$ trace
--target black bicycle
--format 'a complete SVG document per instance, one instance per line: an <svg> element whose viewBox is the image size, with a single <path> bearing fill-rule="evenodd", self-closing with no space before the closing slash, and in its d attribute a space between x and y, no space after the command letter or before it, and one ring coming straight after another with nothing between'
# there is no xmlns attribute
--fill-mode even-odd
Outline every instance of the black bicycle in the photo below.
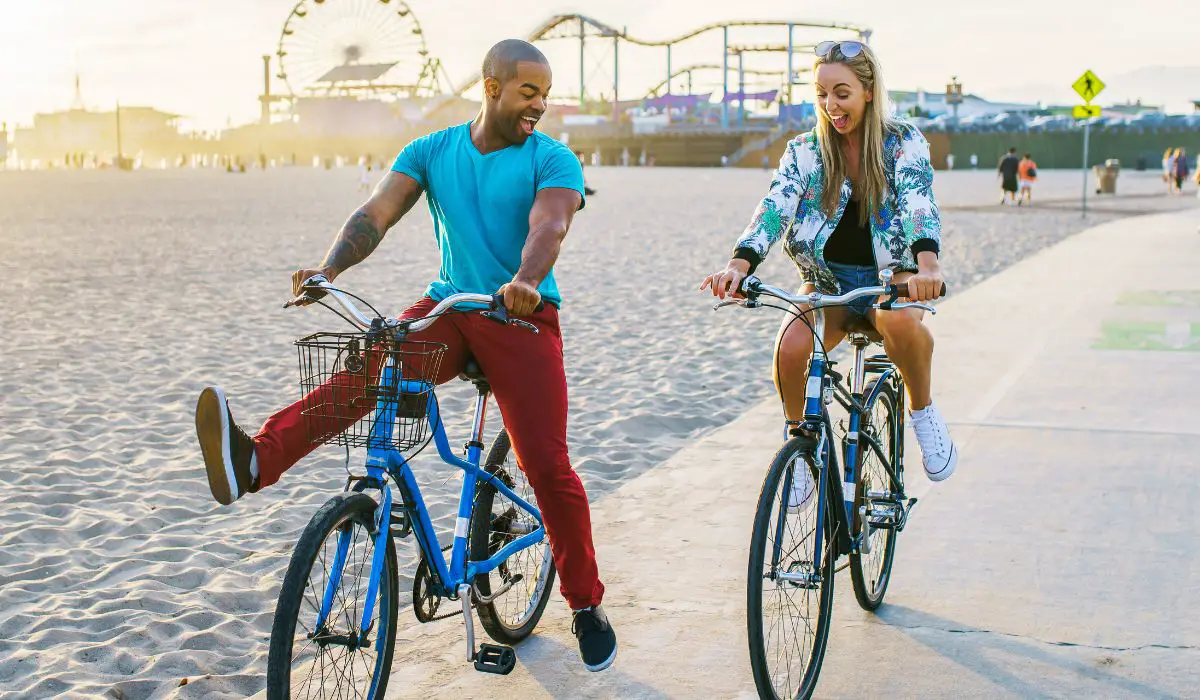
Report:
<svg viewBox="0 0 1200 700"><path fill-rule="evenodd" d="M846 329L854 354L852 375L839 375L822 344L825 325L823 309L867 297L879 297L873 308L885 310L913 307L937 313L930 305L896 300L907 295L907 284L892 285L890 269L880 274L884 286L861 288L843 295L792 294L749 276L742 285L743 298L723 301L717 307L735 304L748 308L777 308L795 316L813 332L814 350L809 365L803 420L790 426L788 438L772 462L764 480L755 515L748 568L747 609L749 647L754 678L760 697L772 699L810 698L816 686L830 631L835 573L849 566L856 600L865 610L875 610L883 601L890 579L897 537L917 501L905 495L903 477L904 383L896 367L884 354L867 355L867 348L883 339L865 321ZM836 400L848 414L843 435L837 436L827 407ZM838 441L845 469L839 479ZM770 297L786 305L766 303Z"/></svg>

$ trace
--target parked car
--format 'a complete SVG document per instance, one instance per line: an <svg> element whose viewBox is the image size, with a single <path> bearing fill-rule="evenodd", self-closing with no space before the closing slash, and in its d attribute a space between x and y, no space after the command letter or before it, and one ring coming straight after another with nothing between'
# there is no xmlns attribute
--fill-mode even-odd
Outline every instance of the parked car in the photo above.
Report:
<svg viewBox="0 0 1200 700"><path fill-rule="evenodd" d="M992 117L989 122L990 130L1008 132L1019 132L1028 130L1028 122L1025 116L1019 114L1009 113L1000 113Z"/></svg>
<svg viewBox="0 0 1200 700"><path fill-rule="evenodd" d="M1070 130L1077 127L1076 119L1069 115L1053 115L1051 116L1040 116L1033 119L1029 122L1029 130L1036 132L1053 132Z"/></svg>

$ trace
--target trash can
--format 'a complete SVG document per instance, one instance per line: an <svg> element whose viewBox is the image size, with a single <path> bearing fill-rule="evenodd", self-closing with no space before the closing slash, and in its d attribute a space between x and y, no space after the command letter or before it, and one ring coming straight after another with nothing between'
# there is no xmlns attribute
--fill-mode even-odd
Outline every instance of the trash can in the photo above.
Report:
<svg viewBox="0 0 1200 700"><path fill-rule="evenodd" d="M1103 165L1094 166L1093 170L1097 183L1096 194L1115 194L1117 178L1120 170L1120 164L1118 159L1107 159Z"/></svg>

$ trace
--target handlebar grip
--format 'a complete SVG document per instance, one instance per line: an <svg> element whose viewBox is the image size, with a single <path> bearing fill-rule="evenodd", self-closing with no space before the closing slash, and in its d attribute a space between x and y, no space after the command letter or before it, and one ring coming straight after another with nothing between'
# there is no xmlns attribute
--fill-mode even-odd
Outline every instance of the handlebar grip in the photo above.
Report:
<svg viewBox="0 0 1200 700"><path fill-rule="evenodd" d="M911 298L908 292L908 283L899 283L895 285L894 284L898 297ZM945 283L942 283L941 289L938 297L944 297L947 292L947 287Z"/></svg>
<svg viewBox="0 0 1200 700"><path fill-rule="evenodd" d="M499 294L493 294L492 301L491 310L495 312L503 312L507 315L507 310L504 304L503 295ZM545 301L539 301L534 310L535 313L543 311L545 307Z"/></svg>

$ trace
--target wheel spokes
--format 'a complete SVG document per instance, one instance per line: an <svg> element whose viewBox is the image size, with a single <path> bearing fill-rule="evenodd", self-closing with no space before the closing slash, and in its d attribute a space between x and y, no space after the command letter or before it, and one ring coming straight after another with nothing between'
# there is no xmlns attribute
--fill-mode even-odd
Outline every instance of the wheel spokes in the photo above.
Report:
<svg viewBox="0 0 1200 700"><path fill-rule="evenodd" d="M367 698L379 660L375 652L374 635L389 633L382 621L385 607L396 602L384 599L388 594L386 581L380 581L373 613L365 636L359 628L369 586L375 539L364 524L349 518L331 530L321 546L305 583L293 643L291 672L294 697ZM341 582L333 595L333 604L323 625L315 626L333 571L332 565L339 535L347 529L350 535L350 544L343 567Z"/></svg>
<svg viewBox="0 0 1200 700"><path fill-rule="evenodd" d="M791 479L781 478L778 483L778 491L772 499L771 527L766 538L762 579L762 637L769 674L779 696L792 697L802 685L816 641L816 628L823 585L803 585L775 578L770 570L772 555L776 548L780 551L778 572L824 573L814 570L813 562L816 542L817 497L796 513L786 512L789 496L785 491L785 485ZM787 469L809 469L807 462L802 458L791 461Z"/></svg>

